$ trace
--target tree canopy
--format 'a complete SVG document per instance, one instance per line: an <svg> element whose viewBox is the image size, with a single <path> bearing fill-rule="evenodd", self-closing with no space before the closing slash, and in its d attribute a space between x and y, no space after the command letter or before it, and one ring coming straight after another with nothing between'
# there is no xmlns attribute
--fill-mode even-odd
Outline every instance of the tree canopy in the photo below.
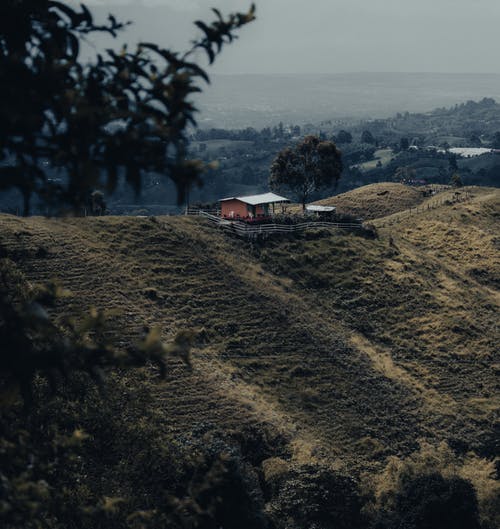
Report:
<svg viewBox="0 0 500 529"><path fill-rule="evenodd" d="M187 126L196 124L196 109L190 98L200 90L199 82L209 82L208 74L192 59L195 50L203 50L211 64L225 43L235 39L235 31L254 19L254 6L245 14L237 13L225 18L215 9L215 20L210 24L200 21L195 22L203 36L192 42L192 47L185 53L164 49L153 43L141 42L135 51L129 51L125 45L119 54L110 49L86 65L80 59L80 38L95 32L105 32L115 36L128 24L117 21L111 14L105 24L97 24L87 7L73 8L63 2L48 0L5 0L0 7L0 190L13 187L20 190L24 198L24 213L29 214L30 200L33 194L54 207L64 204L75 210L84 204L92 190L104 184L108 192L115 190L120 173L139 192L143 172L155 172L170 178L176 183L180 200L191 185L199 182L205 167L200 161L187 159ZM53 178L54 172L60 172L60 178Z"/></svg>
<svg viewBox="0 0 500 529"><path fill-rule="evenodd" d="M30 200L33 195L54 208L76 211L90 198L103 209L103 196L94 193L103 183L111 193L116 188L121 173L139 191L144 172L154 171L174 180L180 196L194 183L199 181L205 166L199 161L187 159L187 126L196 124L195 109L190 97L201 90L198 83L210 81L206 72L191 59L195 50L204 50L211 64L224 45L235 38L234 31L254 19L254 8L225 18L216 9L213 23L195 22L202 34L185 54L163 49L153 43L142 43L131 53L125 46L119 54L110 50L88 65L80 62L80 38L93 32L107 32L114 36L126 26L110 15L105 25L97 25L87 7L73 8L63 1L39 0L4 0L0 5L0 191L14 187L23 193L25 214L29 213ZM103 526L133 526L109 520L121 500L105 497L101 503L90 507L81 497L70 499L71 479L80 472L74 465L77 452L90 436L70 421L64 428L76 428L69 436L56 434L58 413L40 406L37 381L47 380L53 393L64 384L68 390L80 376L88 375L101 387L107 368L157 365L161 376L166 372L165 358L174 355L190 365L189 354L196 333L181 329L169 345L163 344L161 329L145 327L139 343L117 344L109 338L109 325L104 310L91 309L88 315L56 317L50 310L69 293L56 284L35 287L26 280L7 249L0 246L0 443L3 448L0 459L0 518L4 527ZM163 500L162 508L149 514L152 526L172 526L172 507ZM23 397L26 414L14 414L9 406L18 406L18 393ZM209 527L198 523L199 510L184 517L194 520L192 526ZM47 413L41 429L33 418L37 413ZM91 392L85 383L77 391L81 400ZM54 170L61 172L58 180L53 178ZM101 422L104 416L96 414L93 419Z"/></svg>
<svg viewBox="0 0 500 529"><path fill-rule="evenodd" d="M306 202L313 192L325 187L336 184L341 175L343 169L340 152L332 141L322 141L316 136L307 136L293 148L287 148L278 153L271 166L269 182L271 189L278 190L286 187L296 194L304 209Z"/></svg>
<svg viewBox="0 0 500 529"><path fill-rule="evenodd" d="M374 144L377 142L376 141L373 135L370 131L366 130L362 132L361 138L361 142L363 143Z"/></svg>
<svg viewBox="0 0 500 529"><path fill-rule="evenodd" d="M338 134L335 137L335 141L339 144L348 144L352 142L352 134L349 132L344 130L340 130Z"/></svg>

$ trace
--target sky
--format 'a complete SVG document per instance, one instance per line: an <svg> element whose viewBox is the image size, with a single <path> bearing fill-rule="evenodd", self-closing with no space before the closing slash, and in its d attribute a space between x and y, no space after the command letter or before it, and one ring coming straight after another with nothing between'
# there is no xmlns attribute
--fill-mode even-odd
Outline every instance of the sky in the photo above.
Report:
<svg viewBox="0 0 500 529"><path fill-rule="evenodd" d="M224 50L212 72L220 74L269 73L287 74L371 72L500 73L499 53L500 49L500 0L257 0L257 20L241 30L239 40ZM118 41L133 44L140 40L153 42L180 50L186 49L198 30L191 24L195 19L210 20L210 7L217 7L224 13L247 10L251 2L244 0L87 0L86 4L99 16L111 12L119 18L134 21L133 26L119 36ZM108 44L99 39L92 44L98 49Z"/></svg>

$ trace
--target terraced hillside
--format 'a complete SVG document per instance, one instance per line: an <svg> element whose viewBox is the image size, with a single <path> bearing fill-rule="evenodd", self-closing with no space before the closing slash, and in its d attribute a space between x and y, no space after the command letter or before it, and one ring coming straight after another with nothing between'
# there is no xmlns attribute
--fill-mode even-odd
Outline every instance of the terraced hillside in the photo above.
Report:
<svg viewBox="0 0 500 529"><path fill-rule="evenodd" d="M473 188L471 200L421 211L419 215L378 218L379 238L372 240L341 232L311 232L291 238L270 239L252 243L230 238L199 218L171 217L145 218L116 217L54 220L0 216L0 246L32 283L56 278L75 295L61 302L56 313L80 316L85 307L96 306L110 310L113 339L123 347L140 336L143 325L159 326L166 339L182 328L198 328L200 341L193 355L193 370L186 369L180 360L171 359L167 381L159 382L152 368L116 381L124 395L115 408L133 400L136 388L148 389L148 417L164 440L204 436L210 432L249 429L265 433L275 447L273 455L299 462L320 461L353 474L382 468L388 455L405 456L417 450L419 438L434 443L445 441L460 454L473 450L482 458L493 458L498 450L498 347L500 190ZM380 202L386 189L382 184L378 192L368 185L366 204L375 191ZM356 190L351 198L363 204L362 191ZM400 211L388 204L384 213Z"/></svg>

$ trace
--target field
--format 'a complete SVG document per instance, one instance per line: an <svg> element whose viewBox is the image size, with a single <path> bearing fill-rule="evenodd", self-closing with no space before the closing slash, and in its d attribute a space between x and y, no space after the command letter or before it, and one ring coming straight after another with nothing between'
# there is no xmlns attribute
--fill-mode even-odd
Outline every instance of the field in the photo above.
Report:
<svg viewBox="0 0 500 529"><path fill-rule="evenodd" d="M273 448L261 453L248 448L247 455L259 469L271 457L280 457L289 465L315 461L358 478L382 472L389 456L409 457L423 441L435 445L445 441L459 457L473 451L485 463L498 454L497 422L500 403L497 388L500 360L498 356L498 320L500 275L498 224L500 212L500 190L470 187L471 199L460 203L450 201L412 216L403 214L408 208L426 204L421 191L396 184L376 184L319 202L371 220L380 228L376 240L339 232L310 232L301 236L250 243L228 237L200 218L172 217L139 218L121 217L58 219L0 217L0 247L32 284L57 278L74 296L59 302L56 314L80 318L85 307L99 306L109 311L113 338L121 348L139 339L143 325L159 326L166 340L182 329L195 329L199 338L189 371L178 358L170 358L167 379L160 382L153 368L122 376L113 375L112 411L123 424L139 418L148 423L163 444L216 436L223 432L249 431L265 437ZM117 477L118 455L97 471L98 478L124 493L131 488ZM92 432L93 425L82 418L82 424ZM133 397L140 387L144 400Z"/></svg>
<svg viewBox="0 0 500 529"><path fill-rule="evenodd" d="M394 155L393 149L380 149L374 152L374 159L360 164L355 165L361 170L368 170L375 169L379 161L382 165L382 167L386 166L390 162Z"/></svg>
<svg viewBox="0 0 500 529"><path fill-rule="evenodd" d="M219 140L209 140L201 142L193 142L192 147L193 151L200 150L200 145L204 144L206 149L209 154L219 155L222 148L229 152L234 151L239 149L243 149L247 150L253 146L253 141L233 140L225 140L221 139Z"/></svg>

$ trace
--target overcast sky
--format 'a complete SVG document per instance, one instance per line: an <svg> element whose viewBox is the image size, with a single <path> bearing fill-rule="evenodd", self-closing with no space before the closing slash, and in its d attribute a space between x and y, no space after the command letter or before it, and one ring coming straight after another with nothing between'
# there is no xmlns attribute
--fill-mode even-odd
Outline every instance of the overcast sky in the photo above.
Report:
<svg viewBox="0 0 500 529"><path fill-rule="evenodd" d="M257 0L257 20L242 31L239 40L225 50L214 69L215 73L310 73L387 72L500 73L500 0ZM86 4L95 7L96 13L112 12L119 17L134 21L134 26L121 35L118 40L134 43L141 39L184 50L197 32L191 22L196 19L210 20L210 7L218 7L224 12L248 9L250 1L236 0L89 0Z"/></svg>

